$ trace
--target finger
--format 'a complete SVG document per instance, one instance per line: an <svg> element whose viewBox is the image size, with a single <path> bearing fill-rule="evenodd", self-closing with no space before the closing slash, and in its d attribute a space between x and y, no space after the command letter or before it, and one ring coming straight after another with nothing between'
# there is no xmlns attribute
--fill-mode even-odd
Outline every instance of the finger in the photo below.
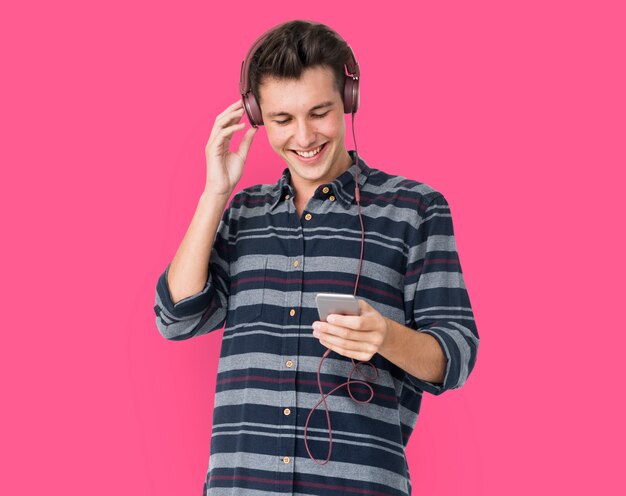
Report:
<svg viewBox="0 0 626 496"><path fill-rule="evenodd" d="M362 361L366 362L370 360L377 351L369 347L351 348L347 346L345 342L341 343L337 343L328 341L320 341L320 344L343 356L353 358L358 361Z"/></svg>
<svg viewBox="0 0 626 496"><path fill-rule="evenodd" d="M227 107L220 113L216 116L215 121L216 122L220 120L224 117L239 109L244 110L243 103L241 99L239 99Z"/></svg>
<svg viewBox="0 0 626 496"><path fill-rule="evenodd" d="M234 132L242 128L246 123L238 123L230 126L224 127L220 129L215 133L212 133L211 137L208 142L206 148L209 148L215 145L219 146L224 144L225 142L229 142Z"/></svg>
<svg viewBox="0 0 626 496"><path fill-rule="evenodd" d="M211 131L211 135L217 135L222 132L223 129L231 125L236 124L240 122L242 118L242 113L236 113L229 116L224 116L215 122L212 130Z"/></svg>
<svg viewBox="0 0 626 496"><path fill-rule="evenodd" d="M245 161L249 151L251 144L256 133L259 128L251 127L246 131L246 133L242 139L239 146L238 153L243 160Z"/></svg>
<svg viewBox="0 0 626 496"><path fill-rule="evenodd" d="M327 323L349 328L354 329L358 329L361 325L361 316L353 316L337 314L329 314L326 319Z"/></svg>
<svg viewBox="0 0 626 496"><path fill-rule="evenodd" d="M231 124L240 120L243 115L244 110L242 106L242 108L234 109L227 112L219 115L216 119L213 127L214 129L222 127Z"/></svg>
<svg viewBox="0 0 626 496"><path fill-rule="evenodd" d="M225 113L238 107L242 107L243 109L243 101L241 97L239 97L239 98L228 106L222 113Z"/></svg>
<svg viewBox="0 0 626 496"><path fill-rule="evenodd" d="M322 334L319 339L321 344L327 347L333 346L331 347L345 351L360 352L365 352L369 350L366 344L358 341L354 341L346 339L330 334Z"/></svg>
<svg viewBox="0 0 626 496"><path fill-rule="evenodd" d="M322 326L321 331L327 335L332 335L342 339L354 342L362 342L363 338L361 334L355 334L360 331L352 331L351 329L339 326L328 324L326 326Z"/></svg>
<svg viewBox="0 0 626 496"><path fill-rule="evenodd" d="M236 131L241 129L245 126L245 122L241 122L225 127L223 127L220 131L218 136L221 138L229 137Z"/></svg>

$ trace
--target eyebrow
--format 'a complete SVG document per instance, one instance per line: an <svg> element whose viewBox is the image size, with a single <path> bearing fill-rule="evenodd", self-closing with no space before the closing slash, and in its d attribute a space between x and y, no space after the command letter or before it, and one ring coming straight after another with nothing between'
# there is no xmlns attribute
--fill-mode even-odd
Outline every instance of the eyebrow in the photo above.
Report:
<svg viewBox="0 0 626 496"><path fill-rule="evenodd" d="M330 101L326 101L312 107L309 111L311 111L326 107L334 105L332 104L334 103ZM286 116L290 116L290 114L286 112L282 111L278 112L272 112L268 113L268 116L271 117Z"/></svg>

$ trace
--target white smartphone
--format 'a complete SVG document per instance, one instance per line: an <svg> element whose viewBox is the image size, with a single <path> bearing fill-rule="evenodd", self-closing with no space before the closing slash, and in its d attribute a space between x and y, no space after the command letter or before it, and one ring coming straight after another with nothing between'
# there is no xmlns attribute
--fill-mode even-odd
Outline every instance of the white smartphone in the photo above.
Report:
<svg viewBox="0 0 626 496"><path fill-rule="evenodd" d="M327 316L330 314L353 315L360 315L360 309L357 298L353 294L330 293L318 293L316 296L316 302L321 322L322 321L326 321Z"/></svg>

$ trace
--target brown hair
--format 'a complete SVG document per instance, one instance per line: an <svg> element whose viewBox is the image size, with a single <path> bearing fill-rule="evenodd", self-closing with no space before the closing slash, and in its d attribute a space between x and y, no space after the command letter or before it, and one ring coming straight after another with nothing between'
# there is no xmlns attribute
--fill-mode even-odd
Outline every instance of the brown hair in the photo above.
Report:
<svg viewBox="0 0 626 496"><path fill-rule="evenodd" d="M317 66L324 66L330 69L334 74L335 87L343 99L346 72L344 66L350 55L350 49L341 36L329 27L320 23L304 20L293 20L278 25L270 32L264 41L255 52L250 62L249 76L252 93L260 104L259 86L262 85L264 77L298 80L305 69Z"/></svg>

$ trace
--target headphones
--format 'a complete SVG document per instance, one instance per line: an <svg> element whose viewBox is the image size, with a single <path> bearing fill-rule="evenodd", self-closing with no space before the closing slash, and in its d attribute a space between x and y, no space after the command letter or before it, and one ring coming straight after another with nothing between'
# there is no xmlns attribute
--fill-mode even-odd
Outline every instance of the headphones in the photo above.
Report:
<svg viewBox="0 0 626 496"><path fill-rule="evenodd" d="M339 385L326 394L322 390L320 373L323 361L331 351L330 347L325 352L318 365L317 378L321 398L308 414L304 429L304 436L305 446L310 458L320 466L328 463L332 450L332 431L326 398L345 385L349 395L356 403L368 403L374 398L374 390L367 382L352 379L352 375L355 370L367 379L374 380L378 379L378 370L372 363L359 361L374 368L375 376L372 378L367 376L358 369L358 364L351 358L353 365L347 381ZM348 45L350 53L344 65L348 72L345 76L345 84L343 98L344 112L352 114L352 129L356 152L355 183L355 195L361 227L361 250L358 270L354 290L354 297L356 295L363 257L364 241L364 227L360 207L360 190L358 180L359 161L358 154L358 149L354 132L354 115L359 107L360 99L359 83L360 75L359 67L351 47ZM252 126L256 128L263 124L260 107L251 89L249 78L249 70L251 59L258 48L272 31L278 28L281 24L263 33L252 45L242 63L240 76L239 89L248 118ZM328 455L325 461L319 462L313 457L308 447L307 430L310 417L317 407L322 401L325 407L330 441ZM370 390L370 397L366 400L359 400L354 397L350 389L352 384L361 384Z"/></svg>
<svg viewBox="0 0 626 496"><path fill-rule="evenodd" d="M246 112L251 125L255 128L263 124L263 120L260 107L251 89L249 77L249 72L250 64L254 54L270 33L279 27L280 25L267 31L260 36L251 47L242 63L240 76L239 89ZM360 72L358 64L351 47L348 45L350 53L344 65L348 72L345 76L345 84L343 97L344 111L346 114L355 113L358 109L360 101L359 84Z"/></svg>

